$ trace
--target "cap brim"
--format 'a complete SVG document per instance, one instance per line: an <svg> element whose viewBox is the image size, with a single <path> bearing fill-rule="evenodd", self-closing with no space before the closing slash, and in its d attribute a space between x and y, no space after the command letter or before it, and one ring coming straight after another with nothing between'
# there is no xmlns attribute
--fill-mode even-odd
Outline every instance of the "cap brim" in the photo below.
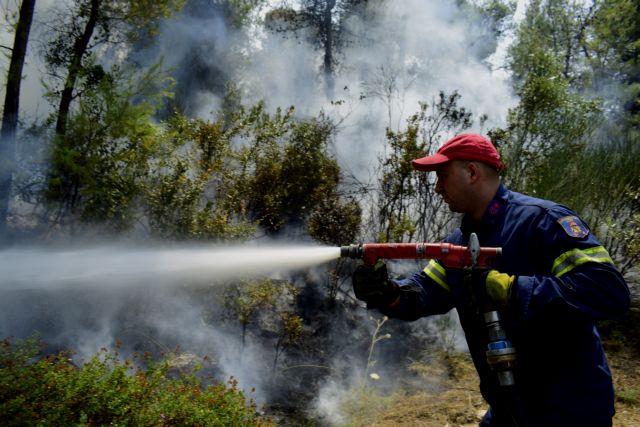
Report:
<svg viewBox="0 0 640 427"><path fill-rule="evenodd" d="M438 153L434 154L434 155L412 160L412 164L413 168L419 171L434 171L438 170L441 166L450 161L448 157Z"/></svg>

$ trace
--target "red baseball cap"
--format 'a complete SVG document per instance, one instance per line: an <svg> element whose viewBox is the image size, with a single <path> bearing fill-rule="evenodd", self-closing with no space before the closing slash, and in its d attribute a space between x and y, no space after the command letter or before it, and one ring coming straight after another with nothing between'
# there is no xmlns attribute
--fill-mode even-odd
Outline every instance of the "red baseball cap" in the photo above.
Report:
<svg viewBox="0 0 640 427"><path fill-rule="evenodd" d="M434 155L412 160L412 165L416 170L423 171L437 171L444 163L454 160L461 160L478 161L489 165L500 171L504 166L496 149L488 139L479 134L471 133L463 133L452 138L440 147Z"/></svg>

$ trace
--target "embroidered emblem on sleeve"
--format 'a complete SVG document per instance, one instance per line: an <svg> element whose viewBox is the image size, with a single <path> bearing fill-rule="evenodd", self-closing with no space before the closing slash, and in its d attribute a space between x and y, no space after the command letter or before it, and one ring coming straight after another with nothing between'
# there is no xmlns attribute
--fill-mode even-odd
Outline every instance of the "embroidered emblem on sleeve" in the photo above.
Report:
<svg viewBox="0 0 640 427"><path fill-rule="evenodd" d="M581 239L586 237L589 233L589 231L585 224L576 216L570 215L572 216L566 216L557 220L557 221L569 237Z"/></svg>

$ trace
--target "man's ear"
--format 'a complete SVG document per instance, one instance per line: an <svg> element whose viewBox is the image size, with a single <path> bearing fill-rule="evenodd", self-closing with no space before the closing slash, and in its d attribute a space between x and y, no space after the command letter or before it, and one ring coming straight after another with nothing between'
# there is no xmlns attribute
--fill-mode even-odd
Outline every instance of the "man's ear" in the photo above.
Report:
<svg viewBox="0 0 640 427"><path fill-rule="evenodd" d="M480 177L479 165L477 163L473 162L468 162L466 166L466 170L465 171L468 177L471 182L476 182Z"/></svg>

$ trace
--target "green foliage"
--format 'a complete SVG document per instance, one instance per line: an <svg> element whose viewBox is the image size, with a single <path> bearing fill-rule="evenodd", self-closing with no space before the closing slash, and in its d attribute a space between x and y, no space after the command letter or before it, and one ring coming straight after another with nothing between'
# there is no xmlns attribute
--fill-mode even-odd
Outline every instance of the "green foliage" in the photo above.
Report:
<svg viewBox="0 0 640 427"><path fill-rule="evenodd" d="M558 1L543 2L537 1L530 5L524 22L519 29L517 39L510 49L510 67L514 74L517 94L521 97L518 106L510 110L507 119L507 128L501 131L493 130L491 136L498 146L506 165L505 180L513 189L531 192L535 190L535 183L529 183L528 178L540 175L540 169L547 160L559 154L578 150L586 143L602 120L597 101L587 99L576 91L576 82L580 81L575 61L576 39L580 40L582 28L580 22L570 21L570 6L561 7Z"/></svg>
<svg viewBox="0 0 640 427"><path fill-rule="evenodd" d="M225 3L227 14L230 18L229 20L238 28L241 28L250 22L252 14L255 10L260 8L267 2L264 0L226 0Z"/></svg>
<svg viewBox="0 0 640 427"><path fill-rule="evenodd" d="M280 313L280 329L275 346L275 353L273 367L273 372L276 372L279 357L284 348L295 344L301 340L303 335L303 320L300 316L285 311L285 312Z"/></svg>
<svg viewBox="0 0 640 427"><path fill-rule="evenodd" d="M618 209L613 211L607 224L605 237L608 248L613 255L616 261L618 266L623 273L635 269L636 272L640 271L640 214L637 213L640 211L640 184L636 181L635 185L623 192L615 195L613 201Z"/></svg>
<svg viewBox="0 0 640 427"><path fill-rule="evenodd" d="M231 308L242 325L247 325L259 309L267 307L274 306L280 293L283 288L279 286L270 279L260 280L245 282L239 286L234 286L230 291L234 294L229 294L225 300L229 308Z"/></svg>
<svg viewBox="0 0 640 427"><path fill-rule="evenodd" d="M129 41L137 40L142 34L149 35L156 35L158 27L159 21L170 17L181 10L185 4L187 0L139 0L133 1L113 0L104 4L106 18L116 22L120 17L122 22L128 24L126 35Z"/></svg>
<svg viewBox="0 0 640 427"><path fill-rule="evenodd" d="M304 225L316 205L334 197L340 179L338 163L328 155L328 143L333 129L329 120L322 116L316 119L293 122L291 116L294 110L290 109L285 115L278 111L272 118L260 111L251 114L258 114L259 120L253 124L255 133L250 144L239 151L238 156L242 175L237 184L238 191L247 202L246 209L257 222L269 233L277 233L285 224Z"/></svg>
<svg viewBox="0 0 640 427"><path fill-rule="evenodd" d="M154 67L138 79L114 67L109 74L102 74L98 82L80 100L77 113L69 121L67 134L56 136L52 152L52 160L47 195L50 202L57 202L60 216L69 214L73 220L80 219L84 221L107 223L114 229L123 229L131 224L131 210L144 185L144 180L149 170L149 162L158 148L158 132L151 119L160 99L169 95L165 90L157 91L165 80L159 75L158 67Z"/></svg>
<svg viewBox="0 0 640 427"><path fill-rule="evenodd" d="M302 0L299 4L300 9L296 10L286 5L277 7L269 11L265 18L265 25L270 31L282 33L291 33L296 37L305 37L307 41L323 53L323 71L326 77L334 72L338 62L338 57L341 52L342 47L349 43L351 34L346 30L345 23L348 19L361 13L367 2L362 0ZM332 87L331 78L328 82L329 95L332 93Z"/></svg>
<svg viewBox="0 0 640 427"><path fill-rule="evenodd" d="M166 136L168 140L161 155L156 159L157 163L151 174L145 201L150 230L154 234L164 238L183 239L201 239L238 240L246 239L254 233L255 227L245 216L240 200L234 188L238 175L234 172L232 163L234 154L231 148L231 141L238 133L243 123L241 118L225 127L226 118L220 118L213 122L187 118L176 114L168 121Z"/></svg>
<svg viewBox="0 0 640 427"><path fill-rule="evenodd" d="M225 293L224 299L226 307L234 318L238 320L241 326L242 340L243 348L245 344L248 327L251 322L257 321L260 315L271 313L278 310L278 303L280 299L288 296L292 297L297 294L297 290L293 284L285 282L268 279L256 279L229 286Z"/></svg>
<svg viewBox="0 0 640 427"><path fill-rule="evenodd" d="M630 0L605 0L600 2L593 20L593 37L589 38L588 48L592 52L589 58L589 63L593 68L595 84L603 86L610 85L611 80L623 83L619 94L611 93L616 98L617 107L629 112L630 126L638 124L640 109L640 86L638 82L640 74L640 6L637 2Z"/></svg>
<svg viewBox="0 0 640 427"><path fill-rule="evenodd" d="M86 35L87 28L92 27L86 23L91 19L91 8L97 3L97 12L94 16L96 20L91 35L91 49L106 43L132 42L143 35L147 36L156 34L159 22L177 12L183 7L186 0L139 0L135 1L117 0L104 0L97 2L93 0L76 0L70 4L51 11L50 19L56 20L50 29L49 39L44 49L44 55L46 64L53 69L68 68L72 66L73 58L79 53L84 57L92 53L89 48L86 52L76 52L78 41Z"/></svg>
<svg viewBox="0 0 640 427"><path fill-rule="evenodd" d="M506 129L493 129L489 135L498 146L507 167L504 179L511 188L568 205L582 215L605 245L623 272L633 269L639 259L637 248L632 244L638 237L636 197L640 183L637 165L640 155L632 100L637 98L633 83L637 70L637 27L638 7L631 2L612 0L588 4L563 0L537 0L531 2L509 55L516 91L520 98L519 104L509 111ZM605 94L606 100L600 100L593 95Z"/></svg>
<svg viewBox="0 0 640 427"><path fill-rule="evenodd" d="M506 23L515 12L517 6L517 2L513 0L483 0L478 2L477 6L484 15L490 18L493 26L493 30L496 35L500 35L501 34Z"/></svg>
<svg viewBox="0 0 640 427"><path fill-rule="evenodd" d="M637 389L622 389L616 391L616 401L619 402L630 405L637 405L640 401L640 391Z"/></svg>
<svg viewBox="0 0 640 427"><path fill-rule="evenodd" d="M58 217L70 223L78 220L102 225L108 230L128 230L134 218L147 225L150 234L164 238L233 240L246 239L254 235L258 226L273 235L286 225L304 226L322 241L351 238L357 233L360 212L355 201L339 196L340 168L327 151L333 128L331 123L325 116L299 121L293 119L293 108L269 114L260 103L247 110L237 104L235 110L222 112L216 120L189 119L176 113L161 126L152 123L156 99L169 96L165 90L154 94L146 88L159 88L162 81L156 68L149 74L144 91L133 86L123 90L120 75L114 71L101 77L100 83L80 100L80 110L71 118L67 133L57 137L53 152L53 166L49 177L48 199L58 205ZM145 218L135 217L144 212ZM136 99L149 100L135 103Z"/></svg>
<svg viewBox="0 0 640 427"><path fill-rule="evenodd" d="M156 171L151 179L147 195L147 212L150 230L154 235L164 238L170 238L178 240L189 239L243 240L254 234L255 228L251 223L235 216L229 211L211 201L203 203L203 198L208 180L207 174L200 174L193 177L187 161L177 157L172 160L172 165L161 172Z"/></svg>
<svg viewBox="0 0 640 427"><path fill-rule="evenodd" d="M332 193L326 194L324 198L315 204L307 222L306 229L311 237L320 242L334 246L341 246L350 244L354 242L358 233L362 219L360 206L355 199L342 200L336 193Z"/></svg>
<svg viewBox="0 0 640 427"><path fill-rule="evenodd" d="M636 166L640 160L640 149L637 143L631 143L628 135L619 139L612 138L606 142L582 147L573 147L564 151L556 150L553 154L538 170L539 174L531 178L531 186L539 195L560 201L583 213L594 228L599 227L608 216L622 217L624 207L629 205L629 191L640 184L640 172Z"/></svg>
<svg viewBox="0 0 640 427"><path fill-rule="evenodd" d="M136 360L119 361L117 353L103 351L81 366L76 366L69 354L62 353L46 357L38 356L38 347L34 338L13 344L7 340L0 342L0 416L6 426L33 425L196 425L221 426L265 426L273 424L257 414L255 403L247 402L242 391L238 390L236 382L232 377L227 384L219 383L207 384L193 372L173 379L168 374L169 366L166 362L155 363L146 357L144 369L136 366Z"/></svg>
<svg viewBox="0 0 640 427"><path fill-rule="evenodd" d="M294 342L298 341L301 337L303 332L303 320L300 316L286 312L282 312L280 318L282 326L283 335L286 341L290 342Z"/></svg>
<svg viewBox="0 0 640 427"><path fill-rule="evenodd" d="M495 52L501 37L504 37L506 32L511 29L513 16L516 10L517 4L517 0L457 0L456 3L459 9L457 13L463 19L465 19L469 34L473 34L473 41L471 41L469 47L473 48L474 56L479 60L484 61Z"/></svg>
<svg viewBox="0 0 640 427"><path fill-rule="evenodd" d="M229 286L225 292L224 298L225 304L231 315L240 323L242 346L245 346L249 325L254 324L259 324L263 330L269 330L275 336L274 349L273 372L276 372L279 359L285 349L296 344L302 339L303 331L303 319L296 314L291 312L291 308L294 299L298 293L298 289L292 283L268 279L254 279ZM273 320L274 316L277 320Z"/></svg>

